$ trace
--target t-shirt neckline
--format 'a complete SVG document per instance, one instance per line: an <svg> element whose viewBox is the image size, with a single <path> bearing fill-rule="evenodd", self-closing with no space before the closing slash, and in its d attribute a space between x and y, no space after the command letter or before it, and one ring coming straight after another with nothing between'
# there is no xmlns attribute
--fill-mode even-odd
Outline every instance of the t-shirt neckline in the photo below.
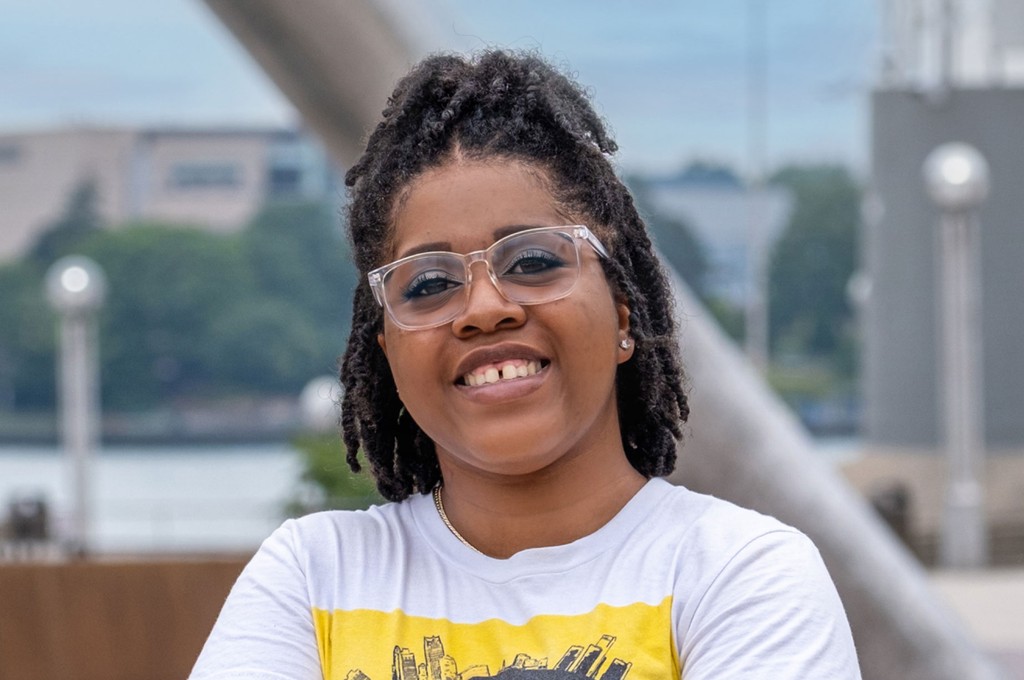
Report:
<svg viewBox="0 0 1024 680"><path fill-rule="evenodd" d="M460 541L441 520L430 494L417 495L407 500L408 508L423 539L441 558L483 580L495 583L506 582L527 576L568 571L595 558L605 551L619 546L653 512L672 485L662 478L653 478L644 485L609 522L594 532L567 544L523 550L505 559L493 558L478 552Z"/></svg>

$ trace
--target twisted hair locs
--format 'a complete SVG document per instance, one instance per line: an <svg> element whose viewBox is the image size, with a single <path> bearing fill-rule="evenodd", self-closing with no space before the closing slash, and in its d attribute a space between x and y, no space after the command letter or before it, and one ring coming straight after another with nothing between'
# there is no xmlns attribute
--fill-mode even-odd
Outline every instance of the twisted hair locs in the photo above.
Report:
<svg viewBox="0 0 1024 680"><path fill-rule="evenodd" d="M556 201L571 214L583 216L612 253L601 264L612 288L630 307L630 335L635 344L633 358L617 367L616 387L622 442L631 465L646 477L666 475L675 467L676 445L689 412L672 311L673 303L667 281L629 192L617 176L608 157L618 149L580 86L534 54L491 50L472 57L441 55L426 58L399 82L367 144L365 153L344 177L349 190L348 230L361 280L355 292L351 335L339 370L343 387L341 427L350 468L360 471L357 453L361 448L383 497L399 501L415 493L428 493L441 479L434 445L403 406L377 336L383 329L383 310L376 304L366 279L367 273L390 258L392 217L403 192L421 173L455 159L513 161L538 170Z"/></svg>

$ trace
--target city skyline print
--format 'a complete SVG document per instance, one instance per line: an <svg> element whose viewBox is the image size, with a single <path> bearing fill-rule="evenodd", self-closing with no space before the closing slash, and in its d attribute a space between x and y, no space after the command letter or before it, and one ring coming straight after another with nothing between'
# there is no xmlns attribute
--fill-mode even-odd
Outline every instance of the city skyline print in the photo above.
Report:
<svg viewBox="0 0 1024 680"><path fill-rule="evenodd" d="M503 680L578 680L583 677L597 680L624 680L632 667L632 663L621 658L611 657L609 653L616 640L615 636L603 635L593 644L571 644L560 657L550 665L548 657L534 657L525 652L518 652L510 660L503 660L501 667L494 672L487 664L475 664L470 660L461 660L468 665L461 667L452 656L446 654L440 636L432 635L423 637L423 660L419 662L413 649L396 645L393 649L391 680L472 680L476 678L495 678ZM355 667L346 673L345 680L385 680L371 677Z"/></svg>
<svg viewBox="0 0 1024 680"><path fill-rule="evenodd" d="M679 677L681 667L672 632L672 599L669 595L656 604L640 602L612 605L601 602L589 610L571 614L536 614L512 623L502 618L482 616L472 621L453 621L445 616L435 618L410 614L402 610L344 609L312 611L325 680L400 680L471 680L485 678L536 680L554 679L569 680L637 680L641 678Z"/></svg>

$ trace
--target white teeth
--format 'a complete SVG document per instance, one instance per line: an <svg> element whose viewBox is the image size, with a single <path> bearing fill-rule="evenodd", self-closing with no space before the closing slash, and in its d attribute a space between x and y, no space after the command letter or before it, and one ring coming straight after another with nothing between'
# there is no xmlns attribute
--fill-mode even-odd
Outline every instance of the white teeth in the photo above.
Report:
<svg viewBox="0 0 1024 680"><path fill-rule="evenodd" d="M482 372L473 372L465 374L463 380L467 386L478 386L495 383L501 380L510 380L537 374L541 368L540 361L528 361L517 366L514 362L505 363L499 367L491 366Z"/></svg>

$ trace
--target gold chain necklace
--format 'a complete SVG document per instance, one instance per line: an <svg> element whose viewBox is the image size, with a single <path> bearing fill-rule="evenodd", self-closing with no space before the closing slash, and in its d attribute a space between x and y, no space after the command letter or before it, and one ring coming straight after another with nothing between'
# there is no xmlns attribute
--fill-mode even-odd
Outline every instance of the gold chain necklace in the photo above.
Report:
<svg viewBox="0 0 1024 680"><path fill-rule="evenodd" d="M438 513L441 519L445 525L458 540L465 545L476 552L481 553L478 549L466 540L456 529L450 521L445 511L441 497L441 484L435 486L432 493L435 506Z"/></svg>

